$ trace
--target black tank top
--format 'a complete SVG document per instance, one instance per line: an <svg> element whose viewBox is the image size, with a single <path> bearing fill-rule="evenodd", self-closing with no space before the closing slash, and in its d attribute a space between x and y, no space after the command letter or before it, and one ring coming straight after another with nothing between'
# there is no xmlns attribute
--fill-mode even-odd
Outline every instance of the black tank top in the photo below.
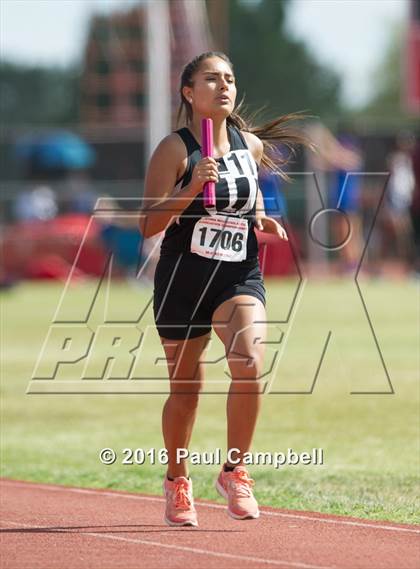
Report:
<svg viewBox="0 0 420 569"><path fill-rule="evenodd" d="M203 192L199 193L190 204L167 229L161 245L161 255L167 255L182 252L190 252L191 240L195 224L202 217L218 213L247 219L248 225L247 254L245 261L254 261L258 256L258 244L254 229L255 222L256 202L258 187L258 167L240 131L232 126L227 126L228 136L230 143L230 151L222 157L216 159L220 178L215 187L216 195L216 208L205 209L203 201ZM193 169L196 163L201 160L201 148L189 129L185 127L175 131L182 139L186 147L188 157L186 171L176 184L182 188L190 183Z"/></svg>

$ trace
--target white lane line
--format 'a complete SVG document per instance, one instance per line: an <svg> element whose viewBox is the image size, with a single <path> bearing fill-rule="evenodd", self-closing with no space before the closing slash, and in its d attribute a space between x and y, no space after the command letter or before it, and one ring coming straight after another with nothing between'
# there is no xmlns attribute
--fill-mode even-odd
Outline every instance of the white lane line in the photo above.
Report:
<svg viewBox="0 0 420 569"><path fill-rule="evenodd" d="M93 532L75 532L64 529L58 529L54 528L53 532L69 533L75 535L82 536L86 535L103 539L108 539L146 545L204 555L257 563L264 563L270 565L290 567L295 567L298 569L336 569L332 566L322 566L290 561L275 560L243 555L239 555L196 548L163 543L155 541L140 539L129 538L104 534ZM49 528L37 525L24 523L19 523L7 520L0 520L4 523L20 527L36 528L41 530L45 529L47 534Z"/></svg>
<svg viewBox="0 0 420 569"><path fill-rule="evenodd" d="M377 529L389 531L402 532L420 534L420 529L390 526L386 525L348 520L343 520L328 518L319 518L315 516L310 516L302 514L291 514L279 512L266 511L260 509L260 513L264 516L269 516L289 518L304 521L312 521L329 524L346 525L357 527ZM35 483L15 482L0 480L0 483L25 488L37 488L51 491L81 493L104 496L115 498L120 498L149 501L154 502L165 502L164 498L149 496L145 496L126 494L119 494L118 491L114 492L110 492L101 490L82 489L53 485L47 485ZM219 509L226 510L226 505L204 503L195 501L197 507L207 507L213 509Z"/></svg>

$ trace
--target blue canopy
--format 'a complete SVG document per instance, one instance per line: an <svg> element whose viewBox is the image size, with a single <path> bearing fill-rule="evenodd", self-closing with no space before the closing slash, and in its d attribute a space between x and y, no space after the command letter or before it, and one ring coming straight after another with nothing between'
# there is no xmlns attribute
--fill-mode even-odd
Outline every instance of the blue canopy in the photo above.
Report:
<svg viewBox="0 0 420 569"><path fill-rule="evenodd" d="M25 161L29 161L38 168L45 169L82 169L87 168L93 165L95 161L95 153L91 146L78 136L68 131L56 131L48 133L24 136L16 143L16 155Z"/></svg>

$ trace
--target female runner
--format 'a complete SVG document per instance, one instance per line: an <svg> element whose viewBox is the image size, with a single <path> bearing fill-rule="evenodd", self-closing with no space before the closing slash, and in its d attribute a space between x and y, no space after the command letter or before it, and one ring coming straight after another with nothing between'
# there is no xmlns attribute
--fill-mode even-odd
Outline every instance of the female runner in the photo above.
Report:
<svg viewBox="0 0 420 569"><path fill-rule="evenodd" d="M154 303L155 322L166 356L170 381L170 394L164 406L162 423L164 440L169 460L164 485L166 501L165 521L172 526L197 525L197 515L194 507L192 485L185 460L177 461L177 448L188 448L196 415L199 394L204 378L202 359L213 328L224 345L232 380L227 400L227 449L239 449L238 464L224 463L215 487L228 500L228 513L236 519L257 518L260 510L251 490L254 483L242 462L242 455L250 449L260 405L259 377L262 373L266 332L265 290L258 260L258 247L254 227L287 240L286 232L277 221L265 215L262 196L258 186L258 168L261 164L281 174L282 160L270 158L267 154L278 143L292 144L303 142L302 137L289 131L284 124L292 115L281 117L261 127L252 127L235 111L236 87L232 64L224 53L207 52L193 59L183 70L180 89L181 103L178 119L185 110L186 126L164 138L153 153L147 170L140 228L146 239L166 229L155 274ZM211 118L213 122L214 158L201 158L201 118ZM216 182L216 207L205 209L203 199L203 186L208 181Z"/></svg>

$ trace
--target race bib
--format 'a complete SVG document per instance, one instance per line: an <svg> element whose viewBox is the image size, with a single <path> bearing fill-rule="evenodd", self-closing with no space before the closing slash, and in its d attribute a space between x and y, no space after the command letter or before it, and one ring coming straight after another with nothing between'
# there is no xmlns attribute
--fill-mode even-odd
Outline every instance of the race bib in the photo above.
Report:
<svg viewBox="0 0 420 569"><path fill-rule="evenodd" d="M239 262L246 259L248 230L248 224L246 219L222 215L215 215L203 217L195 224L191 242L191 252L195 253L201 256L213 259L234 262Z"/></svg>

